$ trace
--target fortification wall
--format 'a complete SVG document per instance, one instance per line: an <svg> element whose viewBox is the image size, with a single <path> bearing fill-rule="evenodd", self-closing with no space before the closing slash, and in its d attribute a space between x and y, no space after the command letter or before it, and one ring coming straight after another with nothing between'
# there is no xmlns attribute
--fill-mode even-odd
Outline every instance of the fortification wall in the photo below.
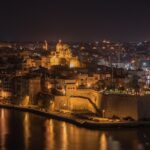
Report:
<svg viewBox="0 0 150 150"><path fill-rule="evenodd" d="M61 109L65 108L72 109L87 109L93 112L95 112L95 111L90 102L86 98L89 98L96 104L97 108L102 110L104 118L105 117L106 117L110 118L114 116L117 116L121 118L130 117L131 117L136 120L143 119L150 119L150 95L144 96L121 95L111 94L107 95L96 92L98 91L90 90L86 90L88 89L84 90L77 90L72 93L69 94L71 95L65 96L56 96L55 99L55 109ZM72 96L78 96L76 97L70 97ZM86 97L85 98L81 98L84 97Z"/></svg>
<svg viewBox="0 0 150 150"><path fill-rule="evenodd" d="M60 96L59 96L55 96L54 104L55 110L65 109L74 110L88 110L95 113L95 110L91 103L88 101L88 99L77 97Z"/></svg>
<svg viewBox="0 0 150 150"><path fill-rule="evenodd" d="M89 101L90 100L78 97L70 97L69 100L69 109L72 110L88 110L94 113L96 112L95 109Z"/></svg>
<svg viewBox="0 0 150 150"><path fill-rule="evenodd" d="M131 117L137 120L138 118L138 101L136 96L119 95L102 95L101 100L102 104L101 102L101 107L99 107L103 110L105 118L106 117L110 117L110 118L114 116L117 116L121 118L128 117L130 116Z"/></svg>
<svg viewBox="0 0 150 150"><path fill-rule="evenodd" d="M122 95L102 95L101 98L101 103L102 101L100 108L105 111L104 112L105 117L110 117L117 116L121 118L127 117L131 117L136 120L143 119L150 119L150 95L140 96Z"/></svg>
<svg viewBox="0 0 150 150"><path fill-rule="evenodd" d="M68 106L68 97L66 96L55 96L54 102L54 106L56 110L62 109L66 109Z"/></svg>
<svg viewBox="0 0 150 150"><path fill-rule="evenodd" d="M71 97L72 96L76 96L88 98L92 100L93 102L94 103L95 103L98 108L101 104L101 103L100 99L101 101L100 95L101 94L97 91L89 89L78 89L76 90L75 90L69 93L66 94Z"/></svg>
<svg viewBox="0 0 150 150"><path fill-rule="evenodd" d="M150 95L145 95L147 96L142 96L138 98L138 107L139 119L150 119Z"/></svg>

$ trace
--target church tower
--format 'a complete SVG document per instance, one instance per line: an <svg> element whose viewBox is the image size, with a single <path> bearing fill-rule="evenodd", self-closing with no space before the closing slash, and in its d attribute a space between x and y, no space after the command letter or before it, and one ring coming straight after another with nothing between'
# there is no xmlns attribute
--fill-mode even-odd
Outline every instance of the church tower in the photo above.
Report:
<svg viewBox="0 0 150 150"><path fill-rule="evenodd" d="M43 45L43 49L46 50L48 50L48 44L46 40L45 40Z"/></svg>
<svg viewBox="0 0 150 150"><path fill-rule="evenodd" d="M60 53L63 49L63 45L61 40L59 40L56 46L56 52Z"/></svg>

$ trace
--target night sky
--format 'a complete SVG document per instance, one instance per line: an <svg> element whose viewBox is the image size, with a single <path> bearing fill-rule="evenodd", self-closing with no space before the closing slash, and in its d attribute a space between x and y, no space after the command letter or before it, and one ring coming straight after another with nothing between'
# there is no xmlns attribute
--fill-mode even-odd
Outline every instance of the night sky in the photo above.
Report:
<svg viewBox="0 0 150 150"><path fill-rule="evenodd" d="M115 41L131 41L150 40L150 3L146 2L142 0L140 2L132 0L53 0L15 0L1 0L0 7L0 40L24 41L35 40L43 40L47 39L48 41L55 40L60 38L67 41L79 41L96 40L107 39Z"/></svg>

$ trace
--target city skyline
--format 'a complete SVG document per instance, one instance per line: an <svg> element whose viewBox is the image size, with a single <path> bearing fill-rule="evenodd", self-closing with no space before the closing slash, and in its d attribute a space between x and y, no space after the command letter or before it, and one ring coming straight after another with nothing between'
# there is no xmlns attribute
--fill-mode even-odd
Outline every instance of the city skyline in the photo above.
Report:
<svg viewBox="0 0 150 150"><path fill-rule="evenodd" d="M3 0L0 5L0 16L1 20L0 27L0 150L23 150L48 150L50 149L57 150L61 149L66 150L76 149L74 150L117 150L132 149L141 150L150 149L150 54L150 3L136 0L54 0L12 0L14 1Z"/></svg>
<svg viewBox="0 0 150 150"><path fill-rule="evenodd" d="M64 39L66 41L79 41L96 40L107 39L115 41L132 41L130 42L149 40L150 36L149 34L150 30L149 26L150 26L149 16L150 12L148 2L128 1L103 1L93 0L95 1L72 1L64 0L60 2L58 1L49 1L47 0L38 2L33 0L29 2L25 1L19 1L15 0L11 2L3 1L0 7L0 15L1 19L0 30L1 34L0 36L0 40L18 41L43 40L47 39L49 41L56 40L60 38Z"/></svg>

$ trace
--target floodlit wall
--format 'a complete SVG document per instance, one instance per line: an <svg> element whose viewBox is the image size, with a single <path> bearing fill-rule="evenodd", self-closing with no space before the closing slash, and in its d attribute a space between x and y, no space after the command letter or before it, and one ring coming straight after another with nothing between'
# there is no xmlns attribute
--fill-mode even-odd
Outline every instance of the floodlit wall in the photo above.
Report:
<svg viewBox="0 0 150 150"><path fill-rule="evenodd" d="M60 96L55 96L54 104L55 110L65 109L74 110L72 111L81 110L88 110L92 112L95 112L95 110L91 103L88 101L88 99L78 97L74 97Z"/></svg>
<svg viewBox="0 0 150 150"><path fill-rule="evenodd" d="M81 89L83 90L77 90L73 92L66 96L55 96L55 109L61 109L80 110L88 110L94 112L96 112L95 108L93 106L87 98L91 99L94 104L96 105L99 110L102 110L104 118L105 117L106 117L110 118L114 116L116 116L120 118L130 117L136 120L145 119L150 119L150 95L144 96L140 96L122 95L112 94L106 95L96 92L98 91L90 90L85 90Z"/></svg>
<svg viewBox="0 0 150 150"><path fill-rule="evenodd" d="M74 97L70 97L69 100L69 109L74 111L79 110L87 110L95 113L96 112L95 109L89 101L88 99Z"/></svg>
<svg viewBox="0 0 150 150"><path fill-rule="evenodd" d="M95 103L98 108L101 104L101 100L100 102L101 98L100 100L101 94L97 91L89 89L76 89L78 90L67 91L67 93L66 93L68 97L75 96L83 97L91 99L93 103Z"/></svg>
<svg viewBox="0 0 150 150"><path fill-rule="evenodd" d="M66 96L55 96L54 103L55 110L64 109L68 109L68 97Z"/></svg>

